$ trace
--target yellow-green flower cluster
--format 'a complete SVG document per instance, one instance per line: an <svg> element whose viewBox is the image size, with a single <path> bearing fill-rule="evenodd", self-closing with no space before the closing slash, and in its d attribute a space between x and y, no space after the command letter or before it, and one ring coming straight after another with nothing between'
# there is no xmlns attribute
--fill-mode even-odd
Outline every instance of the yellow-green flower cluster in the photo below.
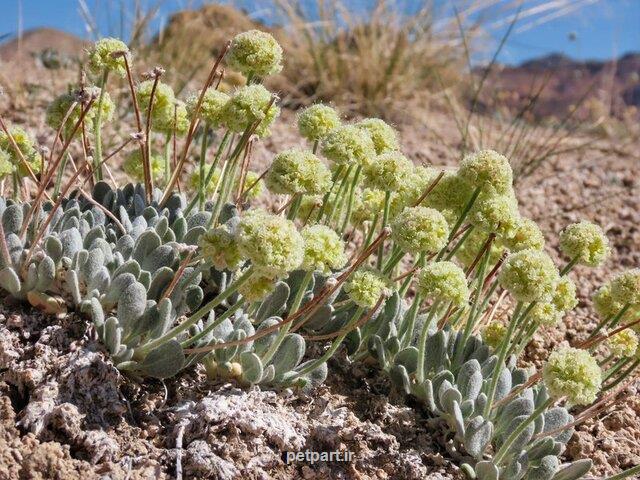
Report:
<svg viewBox="0 0 640 480"><path fill-rule="evenodd" d="M567 275L563 275L556 284L552 299L553 305L561 312L567 312L577 307L578 301L576 294L576 285Z"/></svg>
<svg viewBox="0 0 640 480"><path fill-rule="evenodd" d="M154 89L155 80L147 80L142 82L138 85L136 90L137 98L141 111L146 115L151 99L151 94L153 91L153 101L151 115L151 130L165 134L172 134L175 128L176 135L184 135L188 129L189 125L188 113L185 104L176 99L173 89L168 85L161 82L157 82Z"/></svg>
<svg viewBox="0 0 640 480"><path fill-rule="evenodd" d="M62 131L62 135L66 139L70 136L83 111L83 106L79 101L79 96L74 93L65 93L55 98L48 107L46 113L46 123L52 128L57 131L61 126L65 116L69 113L66 122ZM108 92L104 91L101 109L101 122L105 123L111 121L115 108L115 106ZM98 103L96 99L83 117L85 125L92 126L98 110ZM82 130L79 127L75 135L80 135ZM74 102L77 102L74 108L69 112L70 109Z"/></svg>
<svg viewBox="0 0 640 480"><path fill-rule="evenodd" d="M639 343L637 334L632 329L624 329L611 336L607 341L607 346L610 352L614 357L618 358L631 357L635 355L638 349L638 345Z"/></svg>
<svg viewBox="0 0 640 480"><path fill-rule="evenodd" d="M529 316L530 320L536 324L547 327L552 327L558 324L562 320L563 312L557 309L553 303L547 302L537 302L531 309Z"/></svg>
<svg viewBox="0 0 640 480"><path fill-rule="evenodd" d="M328 227L323 225L312 225L304 228L301 233L304 241L304 256L301 267L305 271L317 271L325 273L342 268L346 264L347 260L344 248L344 243L335 231Z"/></svg>
<svg viewBox="0 0 640 480"><path fill-rule="evenodd" d="M236 237L240 254L251 261L252 265L265 275L276 276L285 276L300 266L304 255L304 241L292 221L279 216L270 214L262 210L251 210L244 215L238 224Z"/></svg>
<svg viewBox="0 0 640 480"><path fill-rule="evenodd" d="M468 236L456 253L456 257L464 266L470 266L474 262L485 246L488 239L488 234L485 232L474 228L474 229ZM489 248L487 264L490 268L498 262L505 251L499 242L493 241Z"/></svg>
<svg viewBox="0 0 640 480"><path fill-rule="evenodd" d="M640 306L640 269L636 268L622 273L616 276L611 282L611 291L612 299L616 302L623 305L628 304L635 307Z"/></svg>
<svg viewBox="0 0 640 480"><path fill-rule="evenodd" d="M282 48L274 38L268 33L257 30L250 30L234 36L226 60L229 66L247 76L256 75L261 77L277 73L282 70Z"/></svg>
<svg viewBox="0 0 640 480"><path fill-rule="evenodd" d="M364 308L373 308L376 304L381 296L387 296L391 293L387 281L379 272L367 269L363 269L353 273L347 283L345 284L344 289L350 299L358 306Z"/></svg>
<svg viewBox="0 0 640 480"><path fill-rule="evenodd" d="M238 288L238 292L244 299L250 303L261 301L274 291L277 282L277 278L268 274L258 273L254 273ZM241 270L240 275L243 274Z"/></svg>
<svg viewBox="0 0 640 480"><path fill-rule="evenodd" d="M426 253L434 253L440 250L446 245L449 233L449 227L444 217L441 213L434 209L426 207L416 206L418 207L408 207L398 216L392 224L392 238L401 249L408 253L415 254Z"/></svg>
<svg viewBox="0 0 640 480"><path fill-rule="evenodd" d="M241 133L248 129L257 123L258 125L255 132L260 138L264 138L270 134L270 126L279 115L281 109L274 104L270 105L272 98L272 94L264 86L257 84L253 84L239 88L225 105L222 115L222 123L231 131L237 133Z"/></svg>
<svg viewBox="0 0 640 480"><path fill-rule="evenodd" d="M125 57L117 54L122 51L127 57L131 54L126 44L120 40L115 38L104 38L99 40L87 51L88 57L88 66L92 73L96 74L100 74L106 71L113 72L123 78L126 74Z"/></svg>
<svg viewBox="0 0 640 480"><path fill-rule="evenodd" d="M402 207L409 206L414 206L427 189L437 177L438 173L434 168L421 166L415 166L406 181L400 187L397 192L397 203L402 205Z"/></svg>
<svg viewBox="0 0 640 480"><path fill-rule="evenodd" d="M33 172L38 173L41 167L40 156L35 147L34 142L29 134L22 128L16 126L9 128L9 132L19 150ZM16 172L19 177L25 177L29 175L29 171L14 147L9 137L4 131L0 131L0 151L4 152L5 161L2 170L6 172L9 168L6 162L8 161L13 165L12 172Z"/></svg>
<svg viewBox="0 0 640 480"><path fill-rule="evenodd" d="M466 277L462 269L452 262L448 261L440 261L427 264L420 272L418 276L417 285L418 292L424 297L442 301L449 302L457 306L463 306L469 301L469 292Z"/></svg>
<svg viewBox="0 0 640 480"><path fill-rule="evenodd" d="M368 132L373 142L377 154L380 154L392 151L397 151L400 147L396 130L381 119L375 118L367 118L357 123L356 126L363 129Z"/></svg>
<svg viewBox="0 0 640 480"><path fill-rule="evenodd" d="M513 252L529 249L543 250L545 243L544 236L536 222L528 218L523 217L519 217L519 219L512 236L505 239L503 239L505 246Z"/></svg>
<svg viewBox="0 0 640 480"><path fill-rule="evenodd" d="M241 254L234 236L226 225L222 225L202 234L199 239L198 243L203 257L218 270L237 270L245 260Z"/></svg>
<svg viewBox="0 0 640 480"><path fill-rule="evenodd" d="M569 405L587 405L593 402L596 398L601 386L602 378L601 370L596 360L587 351L568 347L553 351L543 369L543 378L549 393L552 397L558 399L566 396Z"/></svg>
<svg viewBox="0 0 640 480"><path fill-rule="evenodd" d="M229 95L213 88L208 88L203 95L198 116L201 120L213 128L219 127L222 123L224 107L230 99ZM202 92L198 92L191 95L186 102L186 108L190 117L193 117Z"/></svg>
<svg viewBox="0 0 640 480"><path fill-rule="evenodd" d="M141 151L139 149L135 149L128 155L123 164L123 169L126 174L136 181L143 181L144 177L144 170ZM150 157L151 175L153 179L160 179L164 172L164 159L160 156L152 153Z"/></svg>
<svg viewBox="0 0 640 480"><path fill-rule="evenodd" d="M334 129L323 139L322 148L322 152L325 157L336 164L349 165L366 165L372 162L376 156L374 144L369 134L356 126L350 125L344 125Z"/></svg>
<svg viewBox="0 0 640 480"><path fill-rule="evenodd" d="M592 297L595 312L603 319L610 319L617 315L625 305L613 299L611 288L611 283L607 283L600 287ZM624 322L630 320L632 314L632 310L628 310L619 321Z"/></svg>
<svg viewBox="0 0 640 480"><path fill-rule="evenodd" d="M501 344L505 337L507 329L503 323L497 321L493 321L485 327L482 331L481 335L483 340L485 344L494 349L495 349Z"/></svg>
<svg viewBox="0 0 640 480"><path fill-rule="evenodd" d="M300 134L305 138L313 142L322 140L330 131L340 126L340 119L338 113L334 108L321 104L315 104L305 109L297 115L297 123Z"/></svg>
<svg viewBox="0 0 640 480"><path fill-rule="evenodd" d="M486 193L491 191L501 194L506 194L510 192L512 188L513 178L512 169L507 158L500 154L492 150L483 150L466 156L460 164L458 174L462 180L469 184L473 188L482 188Z"/></svg>
<svg viewBox="0 0 640 480"><path fill-rule="evenodd" d="M291 148L276 155L265 178L265 182L269 190L274 193L292 195L297 194L314 195L326 193L331 185L331 174L329 170L317 156L310 152Z"/></svg>
<svg viewBox="0 0 640 480"><path fill-rule="evenodd" d="M355 198L352 216L352 220L355 224L360 225L366 221L371 221L377 213L380 216L384 206L385 192L377 189L364 188Z"/></svg>
<svg viewBox="0 0 640 480"><path fill-rule="evenodd" d="M13 163L11 162L9 154L4 150L0 150L0 180L11 174L13 171Z"/></svg>
<svg viewBox="0 0 640 480"><path fill-rule="evenodd" d="M529 249L511 254L507 259L501 270L499 277L500 284L518 301L526 302L547 301L551 299L559 278L559 274L551 258L543 252L538 250Z"/></svg>
<svg viewBox="0 0 640 480"><path fill-rule="evenodd" d="M467 183L459 176L455 173L451 172L446 172L426 198L424 202L425 206L430 206L441 211L446 210L452 210L458 215L470 200L472 194Z"/></svg>
<svg viewBox="0 0 640 480"><path fill-rule="evenodd" d="M569 225L560 233L560 249L570 259L575 259L581 264L596 267L606 260L610 253L610 249L608 240L604 232L598 225L585 221Z"/></svg>
<svg viewBox="0 0 640 480"><path fill-rule="evenodd" d="M394 192L400 189L403 184L407 182L413 170L413 164L405 156L398 152L388 152L380 155L372 162L365 166L364 172L366 184L370 187L381 190Z"/></svg>
<svg viewBox="0 0 640 480"><path fill-rule="evenodd" d="M482 195L477 199L472 208L470 214L470 223L475 226L486 232L493 232L499 235L500 239L508 239L514 235L520 222L520 218L516 198L509 195L491 195Z"/></svg>

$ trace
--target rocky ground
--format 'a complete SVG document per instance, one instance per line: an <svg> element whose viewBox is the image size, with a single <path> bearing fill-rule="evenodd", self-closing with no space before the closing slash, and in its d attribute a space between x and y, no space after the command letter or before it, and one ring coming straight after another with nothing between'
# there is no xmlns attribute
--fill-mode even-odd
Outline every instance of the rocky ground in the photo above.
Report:
<svg viewBox="0 0 640 480"><path fill-rule="evenodd" d="M107 358L85 320L73 314L55 319L3 300L0 315L0 479L128 479L175 478L181 471L184 478L213 479L239 478L378 479L463 479L432 422L416 403L393 392L388 383L363 366L351 366L340 355L330 362L330 375L325 386L308 394L287 390L278 392L242 389L231 384L208 384L199 371L189 371L164 383L157 381L138 382L121 376ZM524 211L540 223L548 239L549 251L554 252L561 227L582 217L600 223L607 232L615 253L605 266L597 269L577 268L572 275L579 287L580 303L557 332L540 332L528 350L527 361L537 365L559 342L577 342L596 324L588 300L597 287L616 271L640 265L640 181L637 177L639 159L631 154L612 153L607 143L597 142L589 150L558 156L520 183L518 193ZM590 457L596 465L592 473L595 479L640 463L640 381L628 387L623 400L606 413L579 427L566 452L567 460ZM435 113L417 127L401 127L406 152L414 161L454 166L458 150L450 117ZM254 169L260 170L276 151L301 142L292 126L293 112L285 112L272 137L255 150ZM305 450L340 450L354 452L353 463L284 464L283 453Z"/></svg>

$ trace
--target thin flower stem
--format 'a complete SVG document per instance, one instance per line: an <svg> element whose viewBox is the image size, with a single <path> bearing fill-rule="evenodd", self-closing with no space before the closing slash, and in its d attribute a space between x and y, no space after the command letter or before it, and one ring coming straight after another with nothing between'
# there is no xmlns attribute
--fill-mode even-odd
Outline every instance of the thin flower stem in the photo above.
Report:
<svg viewBox="0 0 640 480"><path fill-rule="evenodd" d="M437 314L440 304L440 300L435 300L431 307L427 318L423 324L418 343L418 362L416 374L416 382L421 385L425 379L424 367L426 350L426 344L428 337L429 329ZM416 295L416 300L419 300L419 295ZM410 334L413 332L407 332Z"/></svg>
<svg viewBox="0 0 640 480"><path fill-rule="evenodd" d="M385 228L388 224L390 207L391 193L390 191L385 191L385 195L384 202L382 223L381 228ZM378 249L377 268L382 269L383 262L384 256L384 243L380 243Z"/></svg>
<svg viewBox="0 0 640 480"><path fill-rule="evenodd" d="M197 334L184 340L180 344L182 348L186 348L190 345L200 340L206 336L217 327L230 317L242 307L243 303L241 302L237 302L217 318L215 318L213 322Z"/></svg>
<svg viewBox="0 0 640 480"><path fill-rule="evenodd" d="M458 231L462 225L468 214L471 209L475 203L481 191L481 187L477 187L474 191L470 199L464 208L462 212L451 230L447 243L442 249L436 259L438 261L442 259L446 252L447 247L456 236Z"/></svg>
<svg viewBox="0 0 640 480"><path fill-rule="evenodd" d="M552 398L549 398L538 407L534 411L527 419L519 424L506 439L492 459L493 465L498 465L499 463L504 457L506 455L516 439L523 433L526 428L530 425L552 405L556 401Z"/></svg>
<svg viewBox="0 0 640 480"><path fill-rule="evenodd" d="M355 172L353 179L350 186L349 195L347 206L347 210L339 233L343 234L349 223L351 219L352 210L354 201L356 188L361 174L362 166L358 165Z"/></svg>
<svg viewBox="0 0 640 480"><path fill-rule="evenodd" d="M205 192L205 182L206 180L205 175L206 155L208 144L208 138L209 124L205 122L203 129L201 146L199 164L199 187L198 191L199 205L200 210L204 210Z"/></svg>
<svg viewBox="0 0 640 480"><path fill-rule="evenodd" d="M358 307L345 328L346 332L342 334L334 340L328 350L320 357L312 361L299 371L297 373L298 376L303 376L313 371L327 361L333 356L348 334L353 328L360 318L364 310L362 307Z"/></svg>
<svg viewBox="0 0 640 480"><path fill-rule="evenodd" d="M221 304L234 293L250 278L254 271L250 266L246 271L217 296L194 313L183 322L170 330L160 337L137 348L134 354L134 358L144 358L148 352L174 338L181 333L186 331L198 322L202 317Z"/></svg>
<svg viewBox="0 0 640 480"><path fill-rule="evenodd" d="M338 180L344 169L344 165L339 165L333 174L331 182L331 186L328 192L323 196L322 205L321 205L316 218L316 222L321 222L324 212L329 201L330 196Z"/></svg>
<svg viewBox="0 0 640 480"><path fill-rule="evenodd" d="M102 108L106 91L106 87L109 71L106 67L102 74L99 85L100 91L96 107L97 109L93 127L94 127L94 137L95 141L94 158L94 176L96 181L102 180L102 172L100 167L102 160L102 139L101 135L102 121Z"/></svg>
<svg viewBox="0 0 640 480"><path fill-rule="evenodd" d="M504 362L506 358L508 349L511 339L519 321L519 316L523 306L521 302L518 302L515 308L504 338L500 344L497 362L493 370L491 381L487 395L487 399L483 413L483 417L487 418L491 410L491 408L495 395L498 381L501 370L504 368Z"/></svg>
<svg viewBox="0 0 640 480"><path fill-rule="evenodd" d="M280 330L276 338L262 357L262 364L266 366L271 360L284 340L292 325L290 322ZM306 289L313 277L313 271L307 271L301 282L295 297L291 305L290 310L292 313L299 309L306 292Z"/></svg>

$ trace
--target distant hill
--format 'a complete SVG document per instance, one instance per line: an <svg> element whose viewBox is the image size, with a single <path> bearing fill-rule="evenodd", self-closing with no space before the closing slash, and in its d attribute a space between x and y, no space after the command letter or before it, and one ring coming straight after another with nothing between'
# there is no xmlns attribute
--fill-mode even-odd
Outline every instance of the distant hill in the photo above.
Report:
<svg viewBox="0 0 640 480"><path fill-rule="evenodd" d="M536 103L534 113L538 117L554 116L561 117L585 97L582 104L592 104L596 100L614 116L620 116L629 111L630 107L640 107L640 53L629 53L615 60L603 61L577 61L561 54L554 54L527 61L517 66L499 66L491 77L494 88L506 105L515 108L524 104L536 89L531 87L547 82Z"/></svg>
<svg viewBox="0 0 640 480"><path fill-rule="evenodd" d="M34 56L39 56L45 51L55 52L62 57L68 59L79 58L82 54L83 50L86 45L85 41L74 35L58 30L50 28L38 28L24 32L21 38L15 37L1 44L0 45L0 60L3 62L16 62L21 63L26 62L30 63L34 61Z"/></svg>

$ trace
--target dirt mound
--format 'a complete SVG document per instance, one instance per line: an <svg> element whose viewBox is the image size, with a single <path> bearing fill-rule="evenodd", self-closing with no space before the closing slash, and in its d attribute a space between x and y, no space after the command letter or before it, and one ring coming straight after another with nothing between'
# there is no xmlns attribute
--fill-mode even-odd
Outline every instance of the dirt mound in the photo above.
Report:
<svg viewBox="0 0 640 480"><path fill-rule="evenodd" d="M4 62L18 62L18 63L38 61L43 59L43 52L49 52L49 57L58 56L60 60L68 59L74 59L80 57L87 43L75 35L51 28L39 28L25 32L21 37L16 37L0 45L0 59ZM43 61L48 61L45 57Z"/></svg>

